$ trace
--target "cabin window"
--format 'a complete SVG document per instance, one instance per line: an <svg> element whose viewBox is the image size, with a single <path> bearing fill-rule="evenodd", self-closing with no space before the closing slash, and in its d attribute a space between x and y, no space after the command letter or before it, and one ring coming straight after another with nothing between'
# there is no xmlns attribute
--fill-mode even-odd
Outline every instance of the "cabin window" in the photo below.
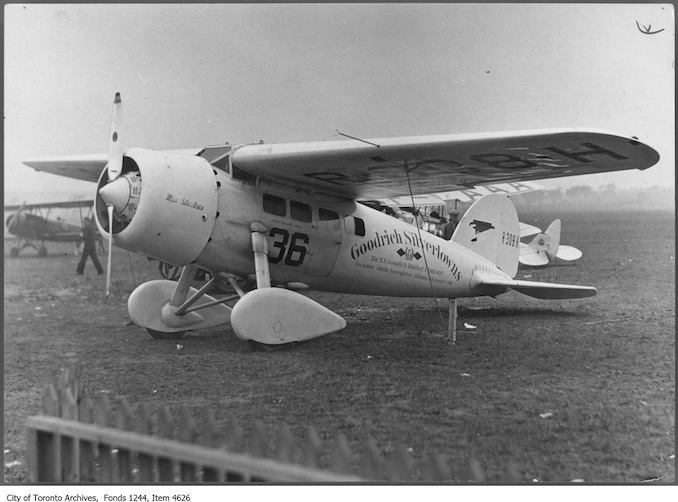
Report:
<svg viewBox="0 0 678 502"><path fill-rule="evenodd" d="M256 176L245 171L232 164L232 173L233 179L241 181L248 184L255 184L257 178Z"/></svg>
<svg viewBox="0 0 678 502"><path fill-rule="evenodd" d="M364 222L365 221L360 218L354 217L355 223L355 234L358 236L365 236L365 226Z"/></svg>
<svg viewBox="0 0 678 502"><path fill-rule="evenodd" d="M325 229L329 230L338 231L340 227L339 226L340 221L338 213L334 211L322 208L319 208L318 217L319 215L319 227Z"/></svg>
<svg viewBox="0 0 678 502"><path fill-rule="evenodd" d="M308 205L300 202L294 201L290 201L290 214L292 219L303 222L307 223L311 223L312 219L311 207Z"/></svg>
<svg viewBox="0 0 678 502"><path fill-rule="evenodd" d="M344 225L346 233L350 235L365 236L365 226L364 221L360 218L349 216L344 217Z"/></svg>
<svg viewBox="0 0 678 502"><path fill-rule="evenodd" d="M227 173L230 173L230 167L229 156L227 155L212 163L213 166Z"/></svg>
<svg viewBox="0 0 678 502"><path fill-rule="evenodd" d="M319 221L324 221L339 220L339 216L335 211L329 210L323 208L319 208Z"/></svg>
<svg viewBox="0 0 678 502"><path fill-rule="evenodd" d="M228 173L230 172L230 155L231 147L228 143L224 145L212 146L202 149L197 155L204 158L216 168Z"/></svg>
<svg viewBox="0 0 678 502"><path fill-rule="evenodd" d="M286 204L285 199L280 197L264 193L263 196L263 208L265 212L279 216L286 216Z"/></svg>

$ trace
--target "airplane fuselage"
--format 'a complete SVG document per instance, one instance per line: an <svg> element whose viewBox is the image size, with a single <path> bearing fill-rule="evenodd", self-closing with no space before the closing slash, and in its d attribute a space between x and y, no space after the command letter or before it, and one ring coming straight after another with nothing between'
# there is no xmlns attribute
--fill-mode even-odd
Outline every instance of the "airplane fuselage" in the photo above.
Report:
<svg viewBox="0 0 678 502"><path fill-rule="evenodd" d="M15 236L29 240L51 241L64 242L77 242L80 238L81 230L79 227L60 221L51 220L35 214L20 212L19 213L8 217L6 221L7 225L7 231Z"/></svg>
<svg viewBox="0 0 678 502"><path fill-rule="evenodd" d="M208 243L194 262L210 270L228 272L242 276L253 276L255 272L253 260L250 225L255 221L263 224L267 230L270 273L273 284L355 294L398 296L428 296L449 297L472 296L481 292L470 283L473 271L478 268L503 275L493 263L463 246L418 229L414 226L361 204L345 200L314 196L274 183L261 182L256 185L235 180L224 174L219 177L218 214Z"/></svg>

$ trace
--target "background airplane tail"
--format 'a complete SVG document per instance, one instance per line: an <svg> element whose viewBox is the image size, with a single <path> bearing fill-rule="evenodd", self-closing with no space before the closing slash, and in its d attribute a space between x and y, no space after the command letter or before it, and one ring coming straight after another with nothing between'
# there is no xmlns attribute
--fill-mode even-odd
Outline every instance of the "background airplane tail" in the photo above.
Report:
<svg viewBox="0 0 678 502"><path fill-rule="evenodd" d="M498 194L489 194L479 199L469 208L460 221L452 237L452 241L473 251L491 261L500 269L512 278L516 275L518 267L520 230L517 212L513 204L507 196Z"/></svg>
<svg viewBox="0 0 678 502"><path fill-rule="evenodd" d="M550 259L554 259L557 254L559 246L561 233L561 222L559 219L555 219L547 228L544 233L548 237L547 241L547 245L546 252Z"/></svg>

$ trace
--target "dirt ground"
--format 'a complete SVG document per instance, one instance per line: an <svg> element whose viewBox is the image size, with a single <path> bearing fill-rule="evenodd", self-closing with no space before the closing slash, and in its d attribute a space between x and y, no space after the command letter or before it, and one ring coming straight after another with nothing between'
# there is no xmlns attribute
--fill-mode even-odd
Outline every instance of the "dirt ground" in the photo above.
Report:
<svg viewBox="0 0 678 502"><path fill-rule="evenodd" d="M50 256L38 259L30 249L17 258L9 258L9 243L5 243L4 284L4 436L5 481L26 483L25 418L39 412L44 387L68 361L82 360L85 387L92 397L102 393L125 397L132 403L186 405L199 414L211 408L221 428L230 413L244 424L259 419L272 428L286 422L296 433L311 424L327 439L342 431L357 451L370 435L384 451L406 445L416 458L435 451L458 463L475 455L491 481L502 481L506 462L516 463L522 481L565 482L580 478L588 482L674 482L675 476L675 220L671 212L585 213L521 214L521 220L544 228L556 216L563 221L562 243L579 247L585 253L578 265L519 270L519 278L597 286L599 295L587 300L541 301L512 292L498 297L460 300L458 344L446 342L447 302L430 299L367 297L314 293L309 295L348 319L345 330L276 352L257 352L224 327L195 333L182 340L180 351L174 342L151 339L142 329L129 324L125 302L135 283L160 277L155 263L115 249L113 295L104 297L104 281L88 264L84 276L75 275L77 259L70 245L49 244Z"/></svg>

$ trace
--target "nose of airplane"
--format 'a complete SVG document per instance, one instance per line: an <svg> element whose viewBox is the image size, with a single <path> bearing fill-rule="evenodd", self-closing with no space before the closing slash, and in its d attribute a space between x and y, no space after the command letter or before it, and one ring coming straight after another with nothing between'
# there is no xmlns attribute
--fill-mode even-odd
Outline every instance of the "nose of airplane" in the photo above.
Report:
<svg viewBox="0 0 678 502"><path fill-rule="evenodd" d="M117 178L99 189L99 193L102 199L107 206L113 206L115 218L123 222L130 222L137 209L141 190L139 177L131 174L127 174Z"/></svg>
<svg viewBox="0 0 678 502"><path fill-rule="evenodd" d="M130 197L130 186L126 178L122 177L116 179L102 187L99 191L99 193L106 204L108 206L112 205L117 213L122 212L129 201Z"/></svg>

